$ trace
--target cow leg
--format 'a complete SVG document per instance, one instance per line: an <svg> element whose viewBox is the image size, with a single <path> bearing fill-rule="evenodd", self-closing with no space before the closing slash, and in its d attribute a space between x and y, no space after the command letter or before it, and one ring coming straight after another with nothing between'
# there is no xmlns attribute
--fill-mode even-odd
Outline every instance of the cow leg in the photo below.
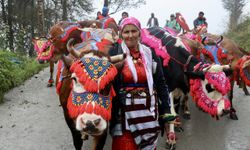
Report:
<svg viewBox="0 0 250 150"><path fill-rule="evenodd" d="M243 90L245 94L246 95L250 95L245 83L243 83Z"/></svg>
<svg viewBox="0 0 250 150"><path fill-rule="evenodd" d="M174 123L171 123L170 121L169 128L170 129L166 130L167 135L166 136L166 148L169 150L175 150L176 146L176 138L177 140L176 135L174 129Z"/></svg>
<svg viewBox="0 0 250 150"><path fill-rule="evenodd" d="M183 99L183 104L184 102L183 108L183 113L184 111L183 115L183 118L189 120L191 117L188 104L188 94L185 94L184 98Z"/></svg>
<svg viewBox="0 0 250 150"><path fill-rule="evenodd" d="M231 104L230 113L230 119L234 120L238 120L238 118L236 114L236 111L233 106L233 100L232 102L233 98L233 92L234 82L231 82L231 89L229 93L229 99Z"/></svg>
<svg viewBox="0 0 250 150"><path fill-rule="evenodd" d="M54 63L52 61L48 62L50 63L50 77L47 84L47 87L49 87L53 86L54 81L53 78L54 67Z"/></svg>
<svg viewBox="0 0 250 150"><path fill-rule="evenodd" d="M175 129L174 131L175 126L174 122L175 121L169 123L169 129L167 130L168 127L166 125L165 127L167 135L166 136L166 148L170 150L174 150L176 147L176 138ZM176 115L175 109L174 106L173 96L173 92L171 92L169 96L170 96L170 102L171 110L170 108L171 114L175 114Z"/></svg>
<svg viewBox="0 0 250 150"><path fill-rule="evenodd" d="M183 132L184 130L181 126L181 120L179 116L177 116L175 120L175 126L174 130L177 132ZM179 113L180 105L181 97L176 97L178 98L174 98L174 105L175 111L178 115Z"/></svg>
<svg viewBox="0 0 250 150"><path fill-rule="evenodd" d="M102 135L98 136L96 136L94 137L93 146L93 150L103 150L106 140L107 136L107 130L105 130Z"/></svg>

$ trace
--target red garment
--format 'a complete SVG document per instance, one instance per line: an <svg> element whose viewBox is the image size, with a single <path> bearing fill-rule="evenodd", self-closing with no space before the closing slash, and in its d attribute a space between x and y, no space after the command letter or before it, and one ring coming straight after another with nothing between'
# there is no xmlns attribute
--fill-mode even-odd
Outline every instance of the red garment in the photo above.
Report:
<svg viewBox="0 0 250 150"><path fill-rule="evenodd" d="M130 51L132 58L133 56L133 61L135 66L136 72L137 70L137 75L138 79L137 83L143 84L147 83L147 79L146 74L142 60L142 59L141 55L139 51L132 50ZM127 63L126 62L122 70L123 79L124 83L134 83L133 76L132 77L132 72L131 72Z"/></svg>
<svg viewBox="0 0 250 150"><path fill-rule="evenodd" d="M138 149L133 137L130 131L125 131L127 132L124 132L122 136L115 136L113 137L112 146L112 150L136 150Z"/></svg>

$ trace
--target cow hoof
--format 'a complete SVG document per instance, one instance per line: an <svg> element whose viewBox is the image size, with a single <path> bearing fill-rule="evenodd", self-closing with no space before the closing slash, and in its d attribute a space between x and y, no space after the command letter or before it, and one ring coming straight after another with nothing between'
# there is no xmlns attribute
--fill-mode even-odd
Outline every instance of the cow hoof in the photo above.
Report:
<svg viewBox="0 0 250 150"><path fill-rule="evenodd" d="M231 108L230 111L230 119L234 120L238 120L238 118L236 114L236 110L233 108Z"/></svg>
<svg viewBox="0 0 250 150"><path fill-rule="evenodd" d="M188 120L192 119L191 118L190 112L186 111L185 113L184 111L183 118L187 120Z"/></svg>
<svg viewBox="0 0 250 150"><path fill-rule="evenodd" d="M230 110L223 110L223 112L221 116L221 117L229 114L230 112Z"/></svg>
<svg viewBox="0 0 250 150"><path fill-rule="evenodd" d="M48 82L47 87L52 87L53 85L53 83L49 83Z"/></svg>
<svg viewBox="0 0 250 150"><path fill-rule="evenodd" d="M234 120L238 120L238 118L235 112L230 112L230 119Z"/></svg>
<svg viewBox="0 0 250 150"><path fill-rule="evenodd" d="M175 150L176 148L176 144L174 143L167 143L166 141L166 149L169 150Z"/></svg>
<svg viewBox="0 0 250 150"><path fill-rule="evenodd" d="M47 85L47 87L52 87L54 82L54 80L53 79L49 79Z"/></svg>
<svg viewBox="0 0 250 150"><path fill-rule="evenodd" d="M174 128L175 132L184 132L184 129L181 127L176 127Z"/></svg>

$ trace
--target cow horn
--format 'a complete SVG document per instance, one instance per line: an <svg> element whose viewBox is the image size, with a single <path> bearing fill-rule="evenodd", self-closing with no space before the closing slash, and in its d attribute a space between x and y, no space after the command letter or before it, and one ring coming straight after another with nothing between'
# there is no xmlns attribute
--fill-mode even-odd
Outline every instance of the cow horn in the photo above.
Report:
<svg viewBox="0 0 250 150"><path fill-rule="evenodd" d="M117 55L110 57L110 62L112 63L116 63L125 59L123 58L126 58L126 54L120 54L118 55Z"/></svg>
<svg viewBox="0 0 250 150"><path fill-rule="evenodd" d="M206 36L202 38L202 44L205 45L207 44L204 43L207 37L208 36Z"/></svg>
<svg viewBox="0 0 250 150"><path fill-rule="evenodd" d="M219 40L216 42L218 46L221 42L222 42L224 37L221 35Z"/></svg>
<svg viewBox="0 0 250 150"><path fill-rule="evenodd" d="M74 40L72 37L70 40L69 38L69 41L67 43L67 49L74 57L79 58L80 58L80 52L77 51L74 47L72 43Z"/></svg>

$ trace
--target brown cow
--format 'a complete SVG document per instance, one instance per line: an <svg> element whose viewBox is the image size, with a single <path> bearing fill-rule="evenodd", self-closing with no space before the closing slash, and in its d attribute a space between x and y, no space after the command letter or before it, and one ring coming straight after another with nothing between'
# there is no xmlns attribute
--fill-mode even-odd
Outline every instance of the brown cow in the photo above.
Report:
<svg viewBox="0 0 250 150"><path fill-rule="evenodd" d="M39 37L41 38L36 38L32 40L32 42L36 51L37 51L37 60L40 64L49 63L50 67L50 77L47 84L47 87L49 87L53 86L54 81L53 78L54 66L54 62L50 61L51 58L53 54L54 48L54 47L49 46L52 44L44 37Z"/></svg>
<svg viewBox="0 0 250 150"><path fill-rule="evenodd" d="M98 97L110 102L111 96L107 98L107 94L112 88L111 84L108 84L111 82L115 75L116 70L114 66L106 61L109 59L99 59L96 57L107 58L99 55L105 54L109 48L108 46L114 42L113 39L115 34L110 30L91 29L82 31L77 24L66 22L60 22L52 27L50 31L50 40L55 48L53 55L53 57L49 60L56 61L60 59L63 61L64 65L59 64L57 78L56 82L57 86L57 91L59 95L60 102L64 111L64 116L68 126L70 128L73 138L75 149L81 149L83 143L83 139L87 138L86 134L94 136L94 140L93 149L102 149L104 145L106 139L107 131L107 122L110 118L109 110L112 108L109 102L107 107L107 111L100 109L94 109L94 113L90 113L92 109L98 106L97 104L91 106L90 104L87 108L84 102L85 95L81 95L81 92L79 92L79 87L84 87L86 94L86 92L95 97L88 99L93 103L95 102L96 94L94 93L100 93L104 95L104 97ZM96 86L92 86L85 87L85 85L93 84L94 82L87 80L82 80L83 77L79 78L78 68L82 66L83 60L82 56L89 56L85 53L88 53L94 55L99 63L105 61L106 64L109 64L109 69L113 70L106 79L105 84L102 85L98 91L93 91L93 87L98 87ZM87 42L82 43L81 34L84 32L89 35L93 34L101 36L102 40L98 42L97 46L98 50L102 49L102 53L97 51L93 52L88 50L94 48ZM70 38L74 39L73 43L75 48L80 51L85 51L82 53L75 52L71 50L69 51L74 55L64 56L69 53L67 47L67 43ZM74 62L72 60L78 59L78 57L82 59ZM81 109L77 109L78 105ZM86 112L81 111L86 109ZM107 69L106 73L110 71ZM81 83L82 85L76 84ZM65 67L62 69L63 65ZM72 88L71 84L74 86ZM108 87L107 89L104 87ZM72 83L73 78L73 85Z"/></svg>

